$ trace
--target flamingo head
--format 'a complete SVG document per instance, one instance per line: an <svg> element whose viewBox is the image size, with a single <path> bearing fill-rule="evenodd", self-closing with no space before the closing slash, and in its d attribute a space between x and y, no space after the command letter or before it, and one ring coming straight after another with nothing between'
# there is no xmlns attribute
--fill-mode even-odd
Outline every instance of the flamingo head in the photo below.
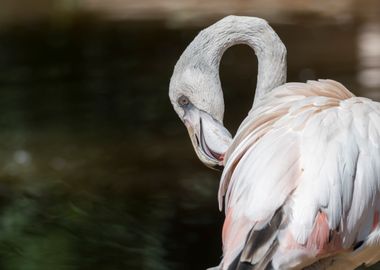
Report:
<svg viewBox="0 0 380 270"><path fill-rule="evenodd" d="M191 65L184 65L183 61L187 60L183 55L177 63L170 82L169 92L169 96L174 109L187 128L192 144L198 157L206 166L216 169L221 168L224 164L223 158L232 140L230 133L223 125L224 101L219 79L206 69L202 69L201 64Z"/></svg>

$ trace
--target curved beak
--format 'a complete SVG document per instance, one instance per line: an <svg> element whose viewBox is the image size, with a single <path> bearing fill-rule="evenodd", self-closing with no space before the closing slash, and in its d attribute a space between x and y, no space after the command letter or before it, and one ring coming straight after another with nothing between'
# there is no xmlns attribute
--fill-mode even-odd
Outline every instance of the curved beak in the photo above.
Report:
<svg viewBox="0 0 380 270"><path fill-rule="evenodd" d="M185 110L185 114L183 118L196 153L200 160L207 166L211 168L221 170L224 166L224 155L231 143L232 139L230 134L225 127L207 113L198 109L194 106L191 106Z"/></svg>

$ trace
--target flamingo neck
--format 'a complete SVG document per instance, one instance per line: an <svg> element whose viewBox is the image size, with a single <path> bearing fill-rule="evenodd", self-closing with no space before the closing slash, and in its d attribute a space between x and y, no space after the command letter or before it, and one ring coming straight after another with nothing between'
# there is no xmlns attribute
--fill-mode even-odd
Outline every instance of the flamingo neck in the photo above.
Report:
<svg viewBox="0 0 380 270"><path fill-rule="evenodd" d="M197 66L216 77L220 85L219 72L219 68L221 59L224 53L229 47L239 44L245 44L249 46L254 50L258 60L258 69L257 82L254 101L256 102L274 88L286 82L286 48L278 36L265 20L259 18L229 16L200 32L194 41L197 45L190 54L193 61L198 62Z"/></svg>

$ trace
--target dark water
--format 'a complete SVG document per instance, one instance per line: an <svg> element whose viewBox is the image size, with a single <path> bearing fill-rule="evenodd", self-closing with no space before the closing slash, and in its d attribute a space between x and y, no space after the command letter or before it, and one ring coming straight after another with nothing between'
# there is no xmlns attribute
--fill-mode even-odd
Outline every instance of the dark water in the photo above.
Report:
<svg viewBox="0 0 380 270"><path fill-rule="evenodd" d="M172 109L167 96L169 79L174 65L183 50L199 30L194 28L170 29L160 22L113 22L79 21L68 25L38 24L8 28L0 33L0 259L0 269L14 270L73 269L204 269L218 264L221 254L221 229L223 214L218 212L216 197L219 174L204 167L196 158L185 130ZM378 89L368 92L356 79L361 67L357 39L362 22L334 23L301 23L274 26L287 46L289 53L289 81L303 81L317 77L337 79L355 92L363 95L377 93ZM222 63L221 74L227 106L226 113L226 124L231 130L235 129L251 105L255 83L256 61L253 53L246 46L238 46L227 51Z"/></svg>

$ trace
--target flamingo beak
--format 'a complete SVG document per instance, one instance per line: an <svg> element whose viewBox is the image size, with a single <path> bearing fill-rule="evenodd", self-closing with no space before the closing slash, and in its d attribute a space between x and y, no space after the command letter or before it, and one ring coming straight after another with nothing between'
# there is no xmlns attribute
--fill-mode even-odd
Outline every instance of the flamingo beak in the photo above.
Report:
<svg viewBox="0 0 380 270"><path fill-rule="evenodd" d="M194 106L192 106L186 110L183 119L188 131L194 148L200 160L207 166L211 168L221 170L224 166L224 155L231 143L232 139L230 134L226 128L211 116L207 113L198 109Z"/></svg>

